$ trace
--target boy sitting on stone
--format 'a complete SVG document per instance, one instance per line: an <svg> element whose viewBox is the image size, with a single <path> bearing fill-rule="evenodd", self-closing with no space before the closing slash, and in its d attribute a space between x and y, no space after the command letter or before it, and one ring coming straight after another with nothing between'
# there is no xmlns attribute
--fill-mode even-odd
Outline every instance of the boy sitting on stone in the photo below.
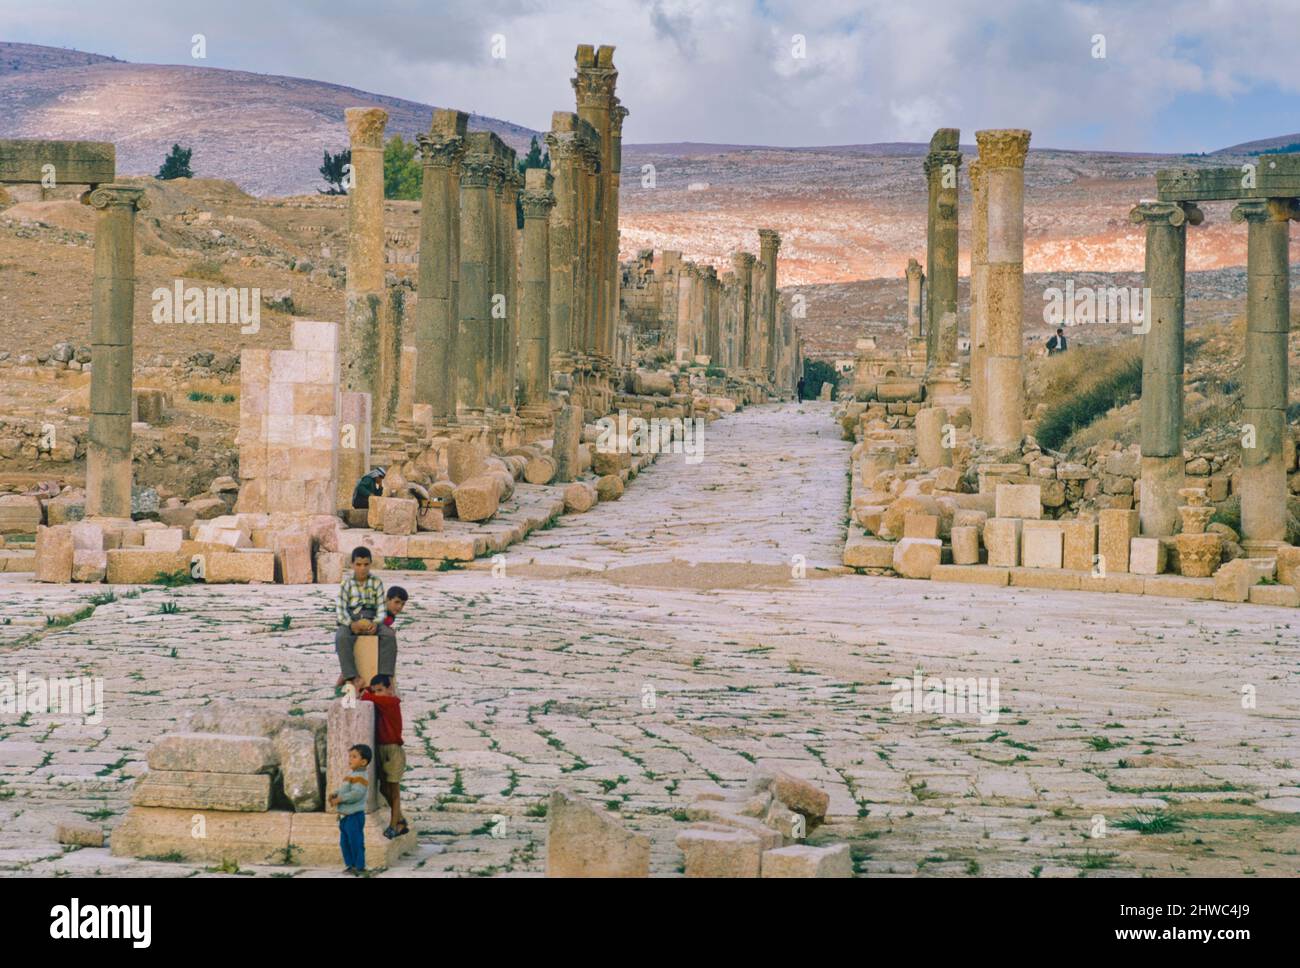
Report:
<svg viewBox="0 0 1300 968"><path fill-rule="evenodd" d="M379 671L391 675L395 672L396 652L396 638L389 617L383 583L370 572L373 559L369 549L363 546L354 549L351 555L352 573L341 584L336 610L338 625L335 638L337 655L341 672L336 684L336 689L350 682L357 694L365 685L357 670L353 654L357 635L377 635L379 640ZM401 592L401 603L405 603L406 591L394 588L394 592Z"/></svg>

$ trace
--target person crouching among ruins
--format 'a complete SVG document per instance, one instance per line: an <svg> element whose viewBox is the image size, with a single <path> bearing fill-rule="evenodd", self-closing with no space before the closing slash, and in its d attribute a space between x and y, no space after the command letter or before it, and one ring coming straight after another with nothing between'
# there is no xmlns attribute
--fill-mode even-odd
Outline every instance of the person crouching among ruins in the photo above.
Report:
<svg viewBox="0 0 1300 968"><path fill-rule="evenodd" d="M392 676L395 672L397 644L383 584L378 577L371 574L373 558L369 549L363 546L353 549L351 556L352 574L342 581L336 608L337 628L335 637L336 651L340 667L340 675L335 685L337 689L349 681L358 694L365 685L357 670L354 653L357 635L376 635L378 639L378 666L380 673ZM405 604L406 591L395 587L393 594L401 593L401 603Z"/></svg>
<svg viewBox="0 0 1300 968"><path fill-rule="evenodd" d="M371 497L378 497L384 494L383 483L386 473L384 467L376 467L363 476L357 483L352 496L352 509L368 509Z"/></svg>
<svg viewBox="0 0 1300 968"><path fill-rule="evenodd" d="M364 827L366 815L365 811L369 784L365 774L373 755L370 747L364 744L358 744L351 747L348 754L350 772L343 778L338 789L328 795L328 803L337 808L340 837L340 849L346 866L344 873L365 873Z"/></svg>
<svg viewBox="0 0 1300 968"><path fill-rule="evenodd" d="M401 699L392 692L392 681L389 675L379 674L372 678L368 689L360 697L376 706L376 742L379 756L378 771L381 792L390 805L390 823L383 835L390 839L409 833L409 826L400 809L400 783L406 767L402 736Z"/></svg>

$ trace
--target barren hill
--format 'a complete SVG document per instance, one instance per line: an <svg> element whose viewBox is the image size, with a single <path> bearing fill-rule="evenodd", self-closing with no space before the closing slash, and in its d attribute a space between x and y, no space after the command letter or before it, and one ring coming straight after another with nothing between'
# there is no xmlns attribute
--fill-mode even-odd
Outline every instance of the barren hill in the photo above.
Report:
<svg viewBox="0 0 1300 968"><path fill-rule="evenodd" d="M194 148L192 165L197 176L233 180L254 195L290 195L324 187L318 171L324 150L337 151L347 146L344 109L367 104L385 108L390 114L388 131L409 138L428 128L433 106L317 81L205 67L133 64L97 55L25 44L0 43L0 137L111 141L116 144L119 173L154 174L174 142ZM504 121L475 115L470 120L471 129L493 131L517 149L527 149L533 131Z"/></svg>

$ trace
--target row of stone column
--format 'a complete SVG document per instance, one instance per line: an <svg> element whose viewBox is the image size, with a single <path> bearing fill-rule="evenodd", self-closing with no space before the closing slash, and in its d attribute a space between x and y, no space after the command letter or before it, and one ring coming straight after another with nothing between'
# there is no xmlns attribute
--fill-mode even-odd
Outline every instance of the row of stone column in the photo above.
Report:
<svg viewBox="0 0 1300 968"><path fill-rule="evenodd" d="M1287 341L1290 329L1289 282L1289 223L1300 215L1295 198L1254 198L1240 200L1231 213L1232 220L1247 223L1247 310L1243 389L1240 528L1249 552L1253 543L1267 545L1286 540L1287 484L1284 453L1289 372ZM1132 222L1146 226L1145 285L1150 294L1145 313L1141 407L1142 476L1140 490L1140 526L1144 535L1171 536L1177 529L1184 477L1183 399L1186 226L1201 224L1204 215L1193 201L1155 201L1138 204L1129 215Z"/></svg>

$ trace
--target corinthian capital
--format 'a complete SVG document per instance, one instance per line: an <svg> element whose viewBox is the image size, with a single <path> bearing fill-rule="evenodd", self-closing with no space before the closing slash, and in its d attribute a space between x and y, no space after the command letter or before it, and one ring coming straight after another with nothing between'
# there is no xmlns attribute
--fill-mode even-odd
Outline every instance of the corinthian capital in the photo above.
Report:
<svg viewBox="0 0 1300 968"><path fill-rule="evenodd" d="M1030 131L1023 129L992 129L975 132L981 162L985 170L1000 168L1023 168L1031 135Z"/></svg>
<svg viewBox="0 0 1300 968"><path fill-rule="evenodd" d="M774 255L779 249L782 241L780 236L775 230L769 229L759 229L758 233L760 240L760 250L765 257L769 252Z"/></svg>
<svg viewBox="0 0 1300 968"><path fill-rule="evenodd" d="M417 139L423 165L427 167L446 168L453 168L459 165L465 153L465 143L461 137L444 138L427 134L418 134Z"/></svg>
<svg viewBox="0 0 1300 968"><path fill-rule="evenodd" d="M380 108L372 108L359 107L346 109L345 118L352 148L382 148L384 128L389 117L387 111Z"/></svg>

